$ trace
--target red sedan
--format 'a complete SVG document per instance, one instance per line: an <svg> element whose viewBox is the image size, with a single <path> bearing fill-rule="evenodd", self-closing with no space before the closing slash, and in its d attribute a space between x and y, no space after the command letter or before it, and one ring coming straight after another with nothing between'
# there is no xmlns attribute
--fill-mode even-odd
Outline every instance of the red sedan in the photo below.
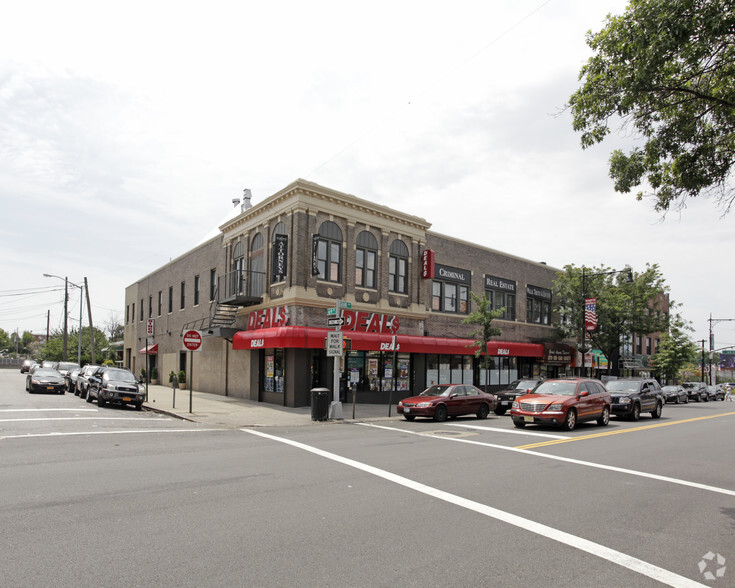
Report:
<svg viewBox="0 0 735 588"><path fill-rule="evenodd" d="M434 421L444 421L449 417L453 417L469 414L475 414L478 419L485 419L491 411L495 409L496 400L494 395L486 393L472 385L454 384L430 386L419 395L401 400L397 407L397 412L403 415L406 420L412 421L417 417L433 418Z"/></svg>
<svg viewBox="0 0 735 588"><path fill-rule="evenodd" d="M578 422L594 420L602 427L608 424L611 412L611 394L598 379L587 378L562 379L546 380L530 393L520 397L513 402L511 409L511 416L516 427L522 428L529 424L554 425L572 431Z"/></svg>

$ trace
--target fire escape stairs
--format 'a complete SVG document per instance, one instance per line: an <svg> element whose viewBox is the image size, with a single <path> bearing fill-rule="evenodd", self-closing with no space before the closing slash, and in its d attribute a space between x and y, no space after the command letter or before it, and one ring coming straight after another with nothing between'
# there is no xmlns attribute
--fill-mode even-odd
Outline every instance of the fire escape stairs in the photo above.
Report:
<svg viewBox="0 0 735 588"><path fill-rule="evenodd" d="M219 327L229 327L234 324L237 314L239 306L220 302L217 302L213 315L210 317L209 326L210 328Z"/></svg>

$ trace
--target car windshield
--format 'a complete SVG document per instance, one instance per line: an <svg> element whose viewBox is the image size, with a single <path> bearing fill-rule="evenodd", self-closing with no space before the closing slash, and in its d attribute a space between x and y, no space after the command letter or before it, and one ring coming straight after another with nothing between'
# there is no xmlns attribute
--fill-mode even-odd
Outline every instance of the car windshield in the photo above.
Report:
<svg viewBox="0 0 735 588"><path fill-rule="evenodd" d="M576 393L576 382L550 381L546 381L539 385L533 392L534 394L549 395L557 395L574 396Z"/></svg>
<svg viewBox="0 0 735 588"><path fill-rule="evenodd" d="M698 385L694 383L687 382L682 385L685 388L696 388Z"/></svg>
<svg viewBox="0 0 735 588"><path fill-rule="evenodd" d="M127 382L137 382L134 375L130 372L126 370L116 369L112 369L105 371L103 377L108 380Z"/></svg>
<svg viewBox="0 0 735 588"><path fill-rule="evenodd" d="M537 380L522 380L512 385L511 384L512 389L529 389L534 388L537 384Z"/></svg>
<svg viewBox="0 0 735 588"><path fill-rule="evenodd" d="M60 373L57 370L49 368L39 368L33 375L38 378L43 377L60 377Z"/></svg>
<svg viewBox="0 0 735 588"><path fill-rule="evenodd" d="M447 385L435 385L428 388L422 392L419 396L431 397L448 396L451 388L451 386Z"/></svg>
<svg viewBox="0 0 735 588"><path fill-rule="evenodd" d="M78 364L74 363L64 362L60 362L59 365L58 369L61 370L68 370L79 367Z"/></svg>
<svg viewBox="0 0 735 588"><path fill-rule="evenodd" d="M612 391L629 391L634 392L638 390L640 382L636 381L615 380L611 380L606 383L607 390Z"/></svg>
<svg viewBox="0 0 735 588"><path fill-rule="evenodd" d="M669 392L673 392L678 390L677 386L665 386L661 389L664 391Z"/></svg>

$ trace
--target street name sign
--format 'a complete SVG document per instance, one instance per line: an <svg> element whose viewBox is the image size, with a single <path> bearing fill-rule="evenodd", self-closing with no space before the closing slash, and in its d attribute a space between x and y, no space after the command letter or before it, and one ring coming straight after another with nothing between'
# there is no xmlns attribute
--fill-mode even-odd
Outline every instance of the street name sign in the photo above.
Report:
<svg viewBox="0 0 735 588"><path fill-rule="evenodd" d="M342 326L345 324L345 318L343 317L331 317L327 319L327 323L329 327L333 327Z"/></svg>

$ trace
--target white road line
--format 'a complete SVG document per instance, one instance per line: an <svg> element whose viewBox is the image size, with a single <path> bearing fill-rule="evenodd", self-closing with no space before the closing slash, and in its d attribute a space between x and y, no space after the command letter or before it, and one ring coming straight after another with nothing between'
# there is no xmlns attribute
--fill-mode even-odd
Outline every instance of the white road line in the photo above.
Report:
<svg viewBox="0 0 735 588"><path fill-rule="evenodd" d="M143 429L140 430L104 431L63 432L58 432L31 434L0 436L0 441L4 440L32 438L73 436L101 435L138 434L161 433L193 433L206 432L225 431L228 429Z"/></svg>
<svg viewBox="0 0 735 588"><path fill-rule="evenodd" d="M39 412L62 411L85 412L99 412L99 409L95 408L20 408L18 409L0 409L0 412Z"/></svg>
<svg viewBox="0 0 735 588"><path fill-rule="evenodd" d="M549 526L431 487L396 474L298 442L250 429L240 429L248 433L292 446L297 448L368 473L418 492L495 519L588 553L665 584L675 587L706 586L695 581L650 563L599 544Z"/></svg>
<svg viewBox="0 0 735 588"><path fill-rule="evenodd" d="M458 423L444 423L449 426L460 427L478 430L512 434L525 435L557 439L568 439L568 436L548 434L517 430L503 429Z"/></svg>
<svg viewBox="0 0 735 588"><path fill-rule="evenodd" d="M650 473L591 462L547 454L534 451L499 445L461 438L447 437L442 437L385 426L368 423L355 423L356 425L382 429L448 441L460 442L524 454L559 461L621 473L647 478L713 492L730 496L735 496L735 490L731 490Z"/></svg>
<svg viewBox="0 0 735 588"><path fill-rule="evenodd" d="M4 419L0 419L0 422L20 422L51 421L73 421L96 420L132 420L139 421L150 417L101 417L103 416L95 417L88 417L49 417L27 418ZM156 420L160 420L157 417Z"/></svg>

